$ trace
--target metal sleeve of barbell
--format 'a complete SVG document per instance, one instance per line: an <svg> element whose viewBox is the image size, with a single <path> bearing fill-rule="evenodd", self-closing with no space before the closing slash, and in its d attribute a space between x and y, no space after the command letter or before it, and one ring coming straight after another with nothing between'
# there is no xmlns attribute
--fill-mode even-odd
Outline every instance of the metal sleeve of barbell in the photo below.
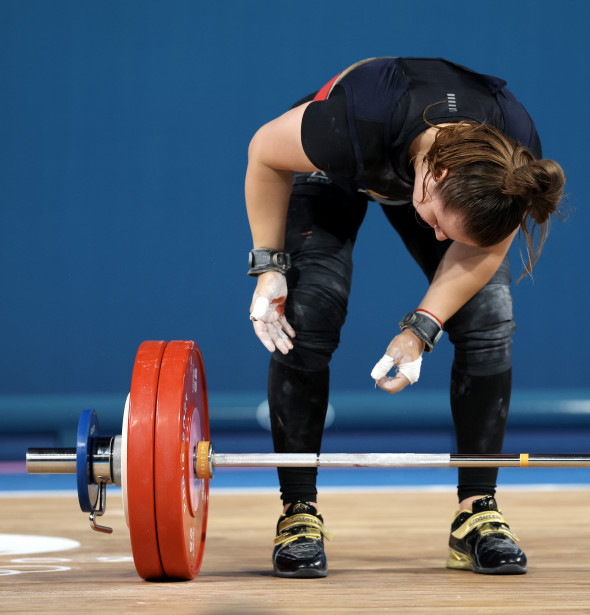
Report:
<svg viewBox="0 0 590 615"><path fill-rule="evenodd" d="M377 468L448 467L590 467L590 455L564 454L508 454L486 455L441 454L393 453L352 453L330 454L298 453L260 453L222 454L213 452L212 457L213 468L230 467L373 467Z"/></svg>
<svg viewBox="0 0 590 615"><path fill-rule="evenodd" d="M32 448L27 450L26 457L26 468L28 473L55 474L76 474L76 448Z"/></svg>

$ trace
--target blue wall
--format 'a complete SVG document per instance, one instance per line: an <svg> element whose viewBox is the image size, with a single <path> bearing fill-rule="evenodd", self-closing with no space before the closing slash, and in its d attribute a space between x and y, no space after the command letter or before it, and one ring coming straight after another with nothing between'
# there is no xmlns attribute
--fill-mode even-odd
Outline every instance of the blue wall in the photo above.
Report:
<svg viewBox="0 0 590 615"><path fill-rule="evenodd" d="M126 393L136 348L143 339L196 339L204 350L210 391L264 391L267 354L252 333L247 314L254 281L245 275L250 239L242 196L248 141L258 127L359 58L383 55L442 56L505 79L536 121L546 155L560 161L568 176L570 220L555 224L534 278L516 286L515 386L522 389L580 389L588 386L589 290L586 258L590 215L587 203L589 64L587 25L590 5L584 0L457 1L444 10L439 2L354 1L169 1L1 0L0 5L0 317L3 331L0 358L0 395ZM359 237L353 297L340 351L333 364L333 389L373 393L369 372L393 336L399 316L416 306L427 284L377 207L372 207ZM446 340L424 364L421 391L446 389L452 352ZM520 276L519 250L513 250L513 276Z"/></svg>

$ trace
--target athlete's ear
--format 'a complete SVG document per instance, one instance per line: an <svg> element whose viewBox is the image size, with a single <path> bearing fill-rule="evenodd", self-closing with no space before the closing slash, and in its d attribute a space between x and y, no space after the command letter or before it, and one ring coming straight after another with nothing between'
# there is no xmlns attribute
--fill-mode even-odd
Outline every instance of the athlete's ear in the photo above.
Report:
<svg viewBox="0 0 590 615"><path fill-rule="evenodd" d="M445 169L438 170L436 176L435 174L434 178L436 182L440 182L446 178L448 174L449 170L447 168L443 168Z"/></svg>

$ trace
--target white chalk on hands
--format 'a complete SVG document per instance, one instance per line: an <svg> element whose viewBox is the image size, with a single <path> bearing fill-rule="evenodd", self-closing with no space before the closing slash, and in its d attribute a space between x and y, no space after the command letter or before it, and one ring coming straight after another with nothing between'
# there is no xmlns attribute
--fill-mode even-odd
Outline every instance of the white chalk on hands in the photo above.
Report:
<svg viewBox="0 0 590 615"><path fill-rule="evenodd" d="M418 359L412 362L405 363L397 366L398 373L402 373L409 381L411 385L417 382L419 378L422 360L420 356ZM380 359L371 372L371 376L376 382L387 375L394 365L394 359L390 356L386 354Z"/></svg>
<svg viewBox="0 0 590 615"><path fill-rule="evenodd" d="M250 316L250 320L255 321L262 318L268 309L270 304L268 299L264 297L258 297L255 302L253 309Z"/></svg>

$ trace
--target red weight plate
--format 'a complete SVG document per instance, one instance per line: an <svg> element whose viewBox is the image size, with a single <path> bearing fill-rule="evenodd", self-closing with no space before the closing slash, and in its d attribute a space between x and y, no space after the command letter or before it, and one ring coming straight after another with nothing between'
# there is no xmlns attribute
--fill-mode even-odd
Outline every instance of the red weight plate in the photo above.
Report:
<svg viewBox="0 0 590 615"><path fill-rule="evenodd" d="M127 488L128 520L133 557L138 574L144 579L157 579L165 576L159 553L154 498L154 433L158 384L162 359L166 345L165 341L148 341L142 343L136 355L131 384L128 417L127 444Z"/></svg>
<svg viewBox="0 0 590 615"><path fill-rule="evenodd" d="M208 406L204 367L199 347L193 341L177 341L168 343L164 353L158 386L154 455L156 516L159 550L163 568L167 577L179 579L193 579L198 574L204 552L208 506L209 480L196 477L193 461L198 441L209 440Z"/></svg>

